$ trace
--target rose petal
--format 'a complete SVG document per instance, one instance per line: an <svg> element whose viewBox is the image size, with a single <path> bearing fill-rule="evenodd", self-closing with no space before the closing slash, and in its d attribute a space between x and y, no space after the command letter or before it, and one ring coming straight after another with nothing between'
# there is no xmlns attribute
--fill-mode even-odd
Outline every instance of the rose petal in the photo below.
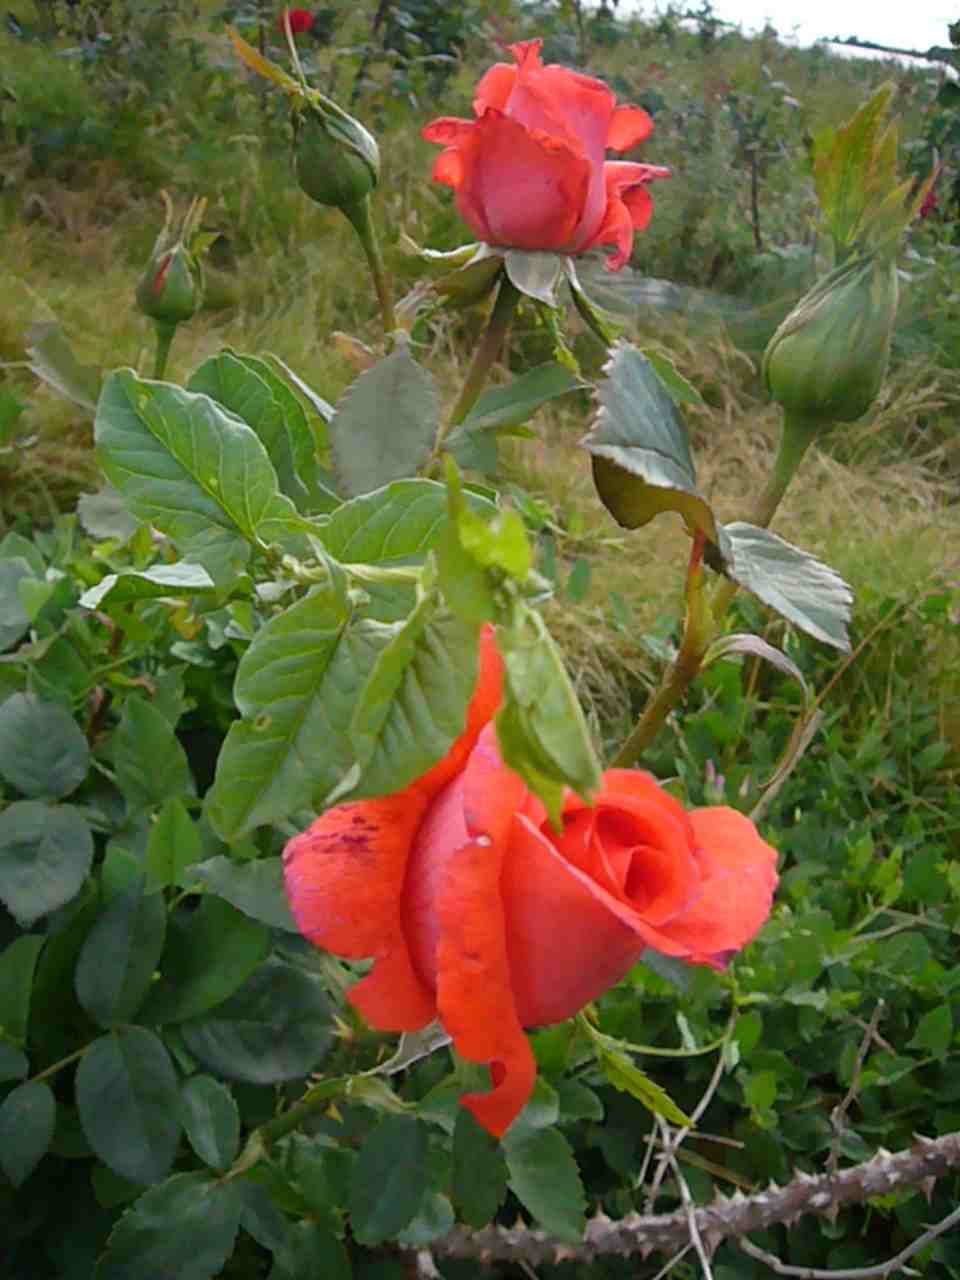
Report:
<svg viewBox="0 0 960 1280"><path fill-rule="evenodd" d="M568 862L555 849L546 835L521 814L513 821L501 884L507 922L507 941L516 1009L523 1026L545 1025L566 1019L624 977L647 945L659 946L657 931L646 929L637 914Z"/></svg>
<svg viewBox="0 0 960 1280"><path fill-rule="evenodd" d="M467 1094L461 1101L490 1132L501 1137L528 1100L536 1075L536 1064L516 1011L507 947L501 877L507 837L516 807L526 790L521 780L501 765L487 731L471 756L463 777L453 782L441 800L462 807L459 820L465 832L466 793L470 794L471 817L485 832L457 847L452 855L442 841L457 839L456 820L449 814L437 815L435 831L424 830L429 839L435 836L435 865L431 870L438 928L436 948L437 1000L442 1022L453 1038L457 1051L468 1060L490 1064L494 1088L487 1094Z"/></svg>
<svg viewBox="0 0 960 1280"><path fill-rule="evenodd" d="M610 121L606 145L611 150L622 152L640 144L650 136L654 127L651 117L641 107L622 105L616 107Z"/></svg>
<svg viewBox="0 0 960 1280"><path fill-rule="evenodd" d="M530 134L522 125L489 108L458 147L464 169L456 194L459 213L478 235L488 243L530 250L561 250L569 246L580 219L590 180L590 165L563 141L539 134Z"/></svg>
<svg viewBox="0 0 960 1280"><path fill-rule="evenodd" d="M502 698L502 667L492 626L481 630L477 683L462 733L444 759L404 791L391 796L338 806L317 819L304 833L289 842L284 853L285 884L291 908L301 932L316 945L348 958L375 957L374 970L351 990L350 998L371 1024L386 1031L419 1029L437 1015L434 997L414 970L401 924L400 903L410 853L417 830L432 800L462 768L482 729L496 712Z"/></svg>
<svg viewBox="0 0 960 1280"><path fill-rule="evenodd" d="M655 166L638 165L622 162L607 162L604 167L604 174L607 204L603 220L592 239L583 249L604 245L615 245L615 253L608 259L606 266L609 271L617 271L626 264L632 251L634 232L645 228L652 214L652 201L645 184L654 178L669 176L669 171Z"/></svg>
<svg viewBox="0 0 960 1280"><path fill-rule="evenodd" d="M668 931L673 939L687 945L692 962L724 967L730 952L739 950L752 940L769 916L774 891L778 882L776 850L761 838L753 823L741 813L726 807L694 809L690 816L696 836L703 880L703 896L692 909L670 924Z"/></svg>
<svg viewBox="0 0 960 1280"><path fill-rule="evenodd" d="M421 136L427 141L444 146L453 146L462 140L474 128L474 121L456 117L442 117L429 122L421 131Z"/></svg>
<svg viewBox="0 0 960 1280"><path fill-rule="evenodd" d="M301 932L314 944L347 958L377 957L373 971L352 990L351 999L358 995L365 1018L382 1030L412 1030L424 1026L437 1015L434 997L414 973L400 922L399 904L411 842L427 806L427 795L412 787L397 795L338 806L315 821L304 833L289 842L284 853L285 884L291 908Z"/></svg>

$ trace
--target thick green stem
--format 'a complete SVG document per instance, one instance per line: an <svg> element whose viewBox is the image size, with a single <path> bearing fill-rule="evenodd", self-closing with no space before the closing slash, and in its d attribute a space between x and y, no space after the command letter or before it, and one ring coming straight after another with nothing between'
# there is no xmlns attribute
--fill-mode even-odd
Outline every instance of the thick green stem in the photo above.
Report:
<svg viewBox="0 0 960 1280"><path fill-rule="evenodd" d="M822 420L804 419L798 415L785 413L778 450L767 486L761 495L753 512L746 517L749 523L765 528L770 524L812 441L825 430ZM713 605L714 616L719 620L724 616L738 589L737 584L726 579L717 590Z"/></svg>
<svg viewBox="0 0 960 1280"><path fill-rule="evenodd" d="M365 254L380 307L385 338L388 344L396 328L396 321L391 280L385 270L379 242L370 212L369 199L365 197L357 203L343 210L358 236Z"/></svg>
<svg viewBox="0 0 960 1280"><path fill-rule="evenodd" d="M447 437L453 428L464 420L485 386L491 369L498 358L521 296L520 292L504 274L501 280L486 331L475 353L458 398L445 423L440 426L431 458L430 466L436 463L443 449Z"/></svg>
<svg viewBox="0 0 960 1280"><path fill-rule="evenodd" d="M714 629L705 596L703 570L704 533L699 530L695 535L688 568L686 593L687 601L684 633L680 649L661 684L648 702L636 726L612 762L612 768L627 768L635 766L645 750L663 726L669 714L679 703L700 670L703 657L714 636Z"/></svg>
<svg viewBox="0 0 960 1280"><path fill-rule="evenodd" d="M177 325L156 320L155 325L157 338L153 376L158 381L164 377L170 349L176 330Z"/></svg>

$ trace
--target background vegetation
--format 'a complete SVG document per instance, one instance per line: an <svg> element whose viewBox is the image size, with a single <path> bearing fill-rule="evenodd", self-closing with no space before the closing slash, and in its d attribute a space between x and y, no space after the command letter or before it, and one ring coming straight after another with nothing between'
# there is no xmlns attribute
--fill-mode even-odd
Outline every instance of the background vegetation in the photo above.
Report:
<svg viewBox="0 0 960 1280"><path fill-rule="evenodd" d="M704 489L732 519L769 467L775 418L758 385L758 357L771 331L816 273L818 248L808 156L812 135L847 116L882 79L894 79L905 162L918 176L939 163L938 203L909 236L894 365L876 411L814 449L774 526L835 566L856 590L853 657L841 658L738 605L825 693L821 731L763 812L763 830L782 852L784 876L775 917L729 978L698 970L641 967L602 1003L605 1032L659 1050L710 1045L739 1011L726 1073L685 1154L684 1173L694 1198L758 1185L960 1128L960 654L960 360L956 94L939 63L915 69L788 48L772 30L748 39L703 9L632 19L575 4L406 0L396 5L331 7L300 44L309 75L377 131L385 168L376 209L392 270L411 289L422 271L403 241L449 249L467 239L446 192L427 183L433 152L417 131L433 115L468 113L472 86L506 41L544 35L546 60L587 68L654 115L656 131L642 158L674 169L628 270L593 284L645 348L669 353L704 398L687 411ZM57 318L84 364L150 369L152 335L131 300L163 215L158 192L208 199L204 228L213 234L204 312L178 334L171 360L179 376L222 347L274 353L332 402L353 377L375 330L373 303L345 223L305 201L291 178L285 105L241 73L224 36L227 22L280 53L276 10L261 4L15 0L0 38L0 512L1 770L6 805L51 805L92 852L80 894L37 925L0 909L0 1067L13 1088L23 1052L58 1095L56 1137L40 1164L0 1153L0 1255L10 1276L88 1277L124 1209L168 1171L157 1153L139 1163L110 1149L111 1106L79 1125L71 1064L122 1013L133 1060L157 1029L187 1082L171 1167L188 1179L230 1164L239 1133L270 1120L329 1049L327 997L345 979L342 967L322 962L268 914L215 875L225 849L194 815L232 711L230 684L250 634L237 611L138 605L119 628L76 608L80 594L115 570L152 564L157 549L77 498L99 488L89 414L40 385L26 366L30 324ZM597 502L578 444L587 405L543 411L534 438L504 446L502 462L557 598L548 615L602 741L622 738L675 642L675 574L661 571L672 545L661 529L624 536ZM400 1277L406 1260L375 1226L341 1241L352 1168L394 1102L374 1093L278 1144L260 1179L285 1217L279 1228L254 1197L227 1269L148 1272L183 1275ZM715 664L645 762L689 801L752 806L786 746L797 714L796 684L750 660ZM590 1066L572 1024L536 1036L546 1102L577 1157L589 1202L616 1218L646 1202L637 1178L651 1126L647 1110ZM861 1267L890 1256L957 1201L957 1179L946 1177L927 1200L914 1188L756 1239L795 1265ZM249 996L246 979L282 987L316 1036L291 1049L301 1077L244 1075L202 1036L204 1019ZM451 1196L441 1143L461 1084L442 1051L390 1079L430 1129L434 1220L423 1208L402 1244L427 1243L449 1228L450 1200L467 1223L485 1221L472 1189ZM115 928L152 930L164 989L140 1005L127 990L106 1008L88 938L111 909ZM3 744L13 715L37 710L55 735L77 725L71 772L53 783ZM452 387L469 356L480 318L468 312L437 317L414 332L425 354L443 358ZM695 1107L714 1069L713 1056L647 1057L641 1064L685 1109ZM391 1048L354 1021L340 1025L323 1071L343 1076L381 1064ZM960 1275L957 1235L934 1241L919 1258L930 1277ZM716 1280L766 1275L763 1265L724 1245L714 1262ZM515 372L542 359L551 338L531 325L514 347ZM238 850L248 868L277 853L285 833L273 830ZM637 1275L636 1258L558 1267L591 1275ZM143 873L166 905L162 927L131 888ZM137 1272L114 1239L109 1278ZM585 369L602 358L588 334L574 336ZM232 963L205 938L234 931ZM476 1262L441 1262L445 1277L476 1274ZM658 1207L679 1203L678 1183L666 1179ZM157 829L186 854L170 864ZM511 1190L499 1220L512 1223L519 1207ZM265 1018L264 1046L288 1035Z"/></svg>

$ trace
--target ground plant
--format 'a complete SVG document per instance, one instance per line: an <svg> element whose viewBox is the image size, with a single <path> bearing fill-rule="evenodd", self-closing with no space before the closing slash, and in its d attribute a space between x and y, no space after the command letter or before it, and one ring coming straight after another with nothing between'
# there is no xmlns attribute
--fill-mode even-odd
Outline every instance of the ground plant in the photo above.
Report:
<svg viewBox="0 0 960 1280"><path fill-rule="evenodd" d="M524 1275L851 1278L960 1275L960 996L957 374L948 294L955 249L939 151L953 99L924 72L869 73L725 28L708 9L638 21L611 5L382 3L357 11L90 2L20 6L0 40L1 224L9 289L0 312L0 1252L7 1275L78 1280Z"/></svg>

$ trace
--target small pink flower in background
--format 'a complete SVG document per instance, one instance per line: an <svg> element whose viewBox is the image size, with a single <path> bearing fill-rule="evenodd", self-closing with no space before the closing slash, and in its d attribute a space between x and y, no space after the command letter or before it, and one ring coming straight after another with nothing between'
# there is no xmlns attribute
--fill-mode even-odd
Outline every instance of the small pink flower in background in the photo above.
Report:
<svg viewBox="0 0 960 1280"><path fill-rule="evenodd" d="M939 204L939 198L935 190L932 187L924 199L918 212L919 219L925 219L937 209Z"/></svg>
<svg viewBox="0 0 960 1280"><path fill-rule="evenodd" d="M289 16L290 28L294 35L308 33L314 25L314 16L308 11L300 8L289 10ZM284 31L284 14L280 14L279 25L282 34Z"/></svg>

